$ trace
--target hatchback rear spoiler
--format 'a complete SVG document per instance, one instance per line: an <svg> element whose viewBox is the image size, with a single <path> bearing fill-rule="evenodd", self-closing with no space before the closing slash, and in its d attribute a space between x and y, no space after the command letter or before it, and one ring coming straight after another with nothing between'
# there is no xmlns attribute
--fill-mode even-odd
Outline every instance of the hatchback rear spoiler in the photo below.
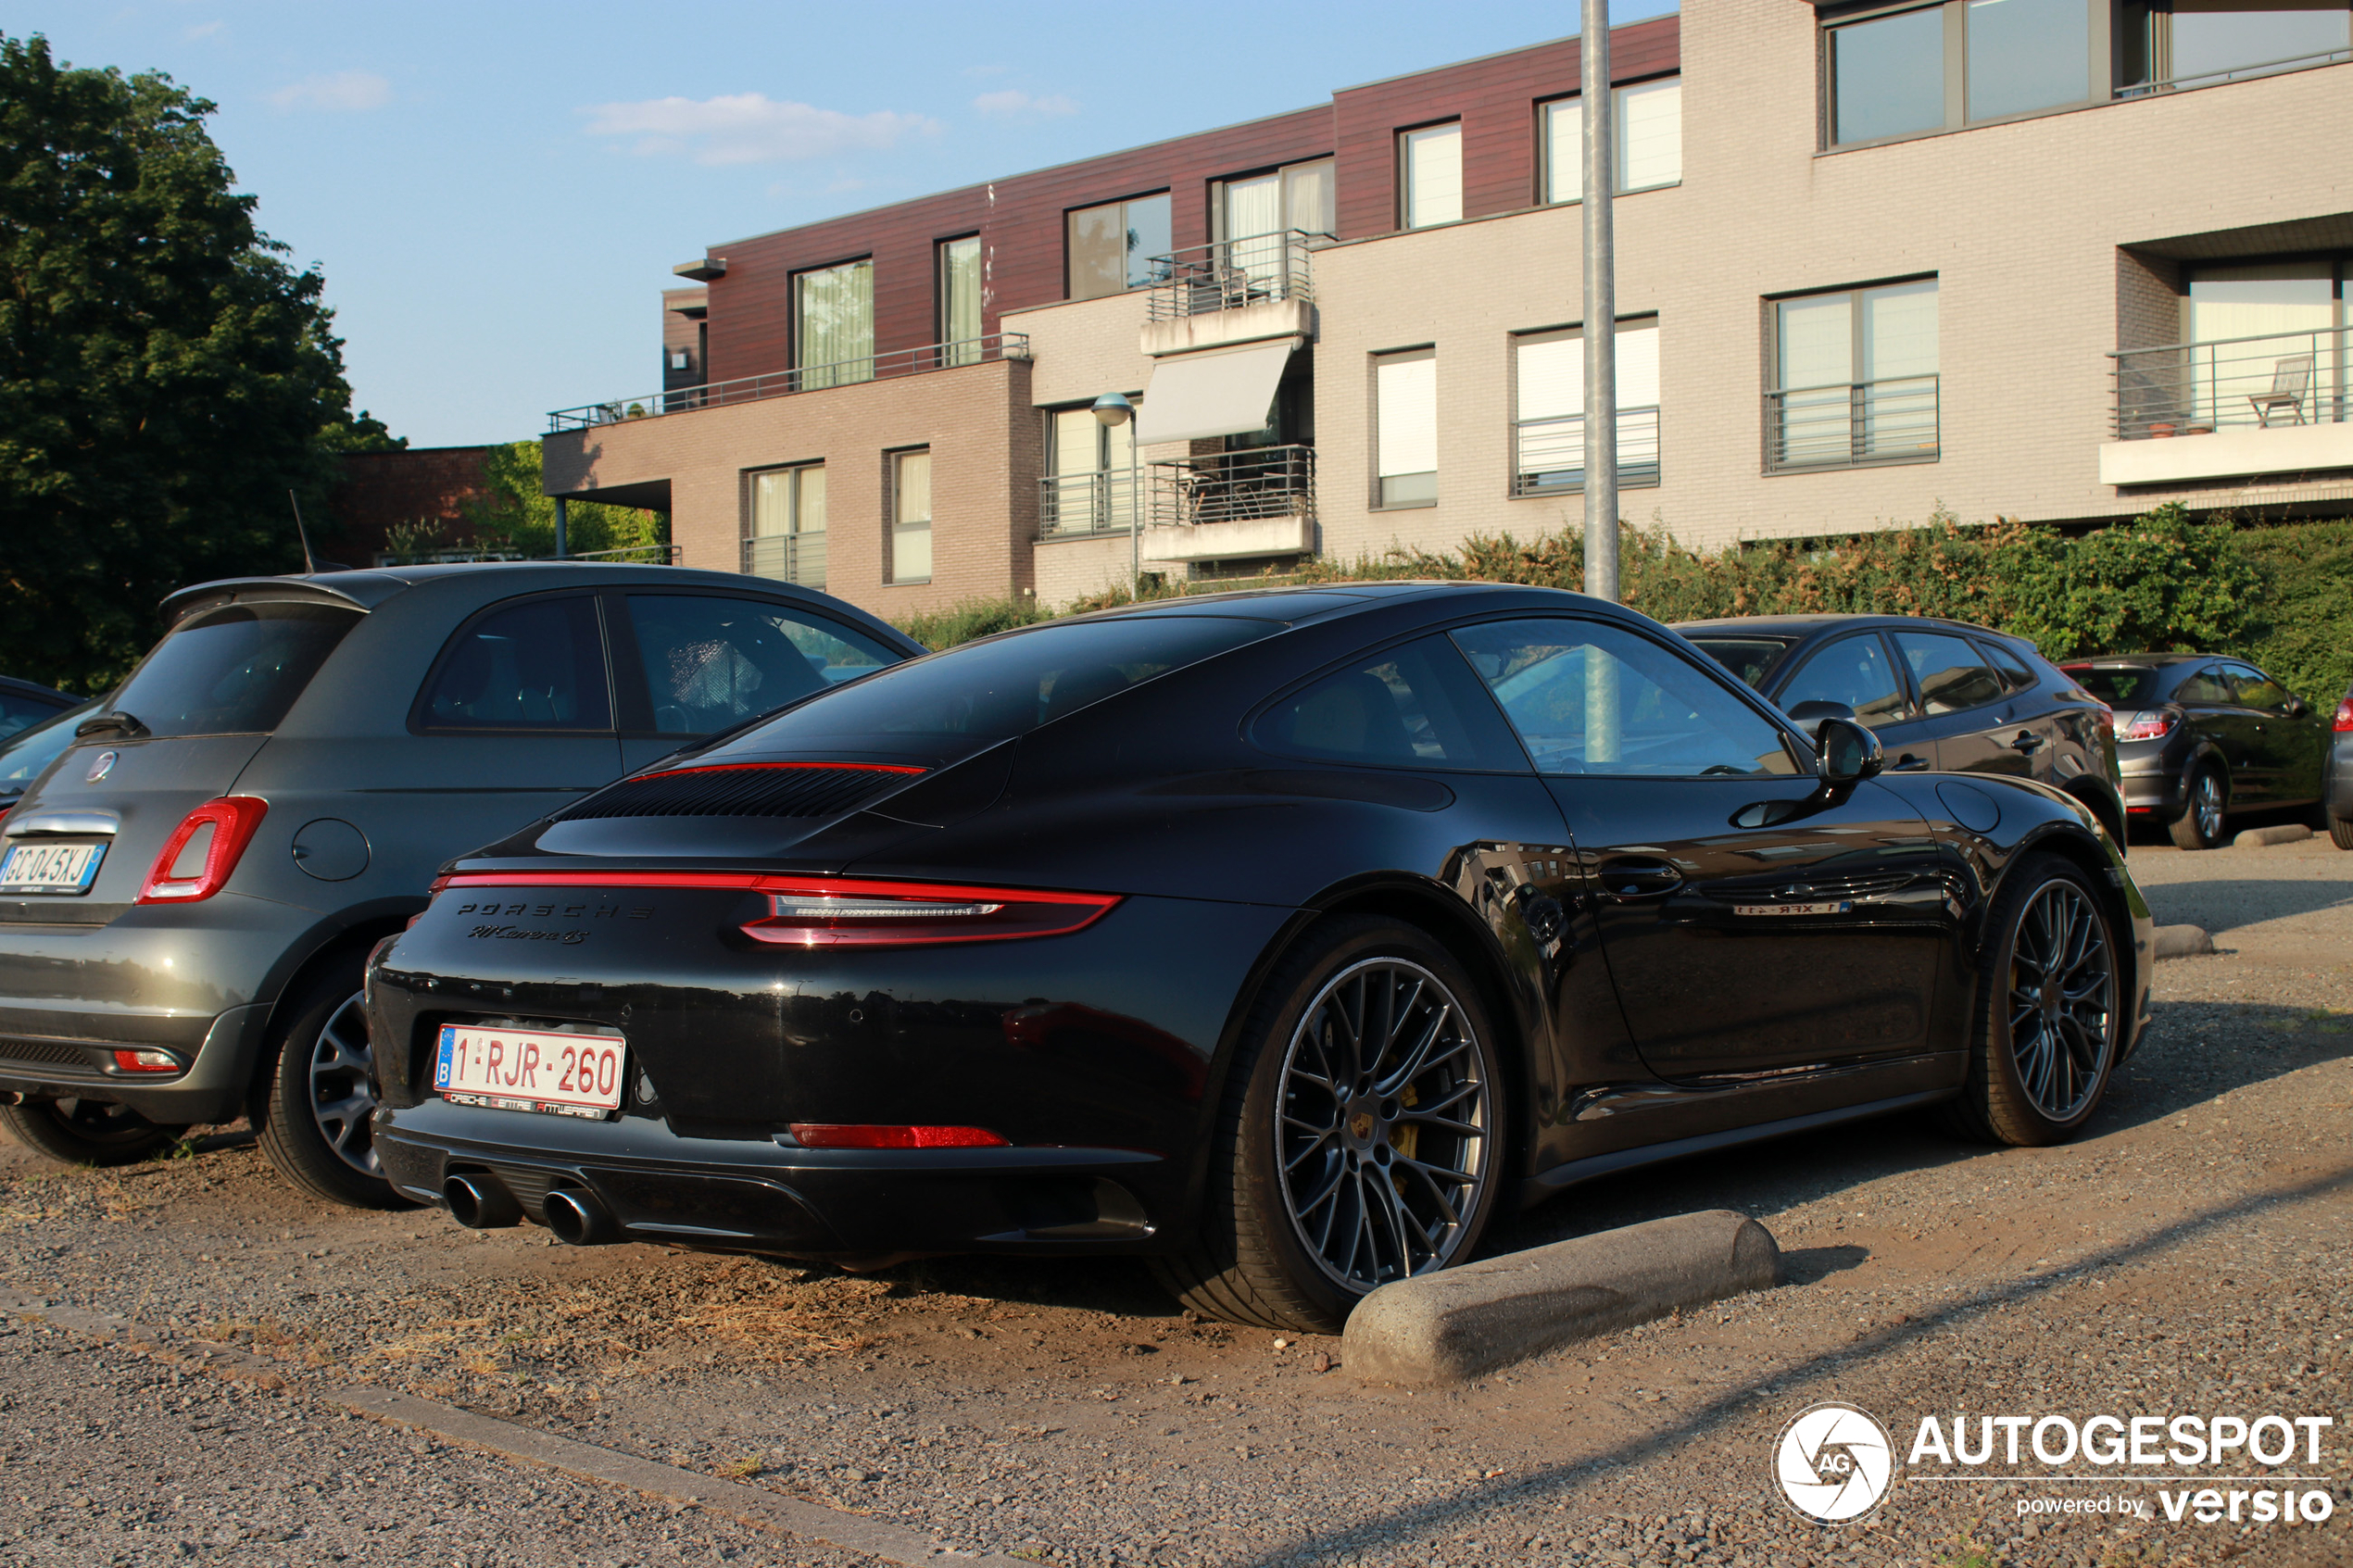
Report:
<svg viewBox="0 0 2353 1568"><path fill-rule="evenodd" d="M158 608L166 631L191 614L236 602L289 602L324 604L365 612L407 584L368 573L336 573L359 580L349 585L358 592L299 577L272 577L219 581L188 586L165 596Z"/></svg>

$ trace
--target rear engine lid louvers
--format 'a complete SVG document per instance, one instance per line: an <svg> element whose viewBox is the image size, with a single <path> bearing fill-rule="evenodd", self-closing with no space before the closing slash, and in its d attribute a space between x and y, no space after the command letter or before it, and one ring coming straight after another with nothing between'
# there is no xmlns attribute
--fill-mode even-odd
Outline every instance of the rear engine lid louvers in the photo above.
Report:
<svg viewBox="0 0 2353 1568"><path fill-rule="evenodd" d="M623 818L691 817L812 818L836 816L926 772L927 769L911 765L839 762L757 762L673 769L623 780L553 815L556 822Z"/></svg>

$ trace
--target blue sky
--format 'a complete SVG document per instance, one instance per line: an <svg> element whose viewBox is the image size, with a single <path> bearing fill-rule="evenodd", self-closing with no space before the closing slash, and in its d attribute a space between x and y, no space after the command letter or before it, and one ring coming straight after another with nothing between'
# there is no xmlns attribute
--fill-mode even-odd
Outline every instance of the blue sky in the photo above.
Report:
<svg viewBox="0 0 2353 1568"><path fill-rule="evenodd" d="M547 409L643 391L660 382L658 295L673 264L724 241L986 179L1322 102L1332 89L1576 32L1577 4L1497 0L1465 7L1296 1L1269 9L1062 4L670 6L487 0L364 6L343 0L14 0L0 26L14 36L41 31L70 64L163 70L220 107L211 128L268 232L323 270L357 400L417 445L462 445L538 434ZM1673 11L1674 0L1612 0L1617 22Z"/></svg>

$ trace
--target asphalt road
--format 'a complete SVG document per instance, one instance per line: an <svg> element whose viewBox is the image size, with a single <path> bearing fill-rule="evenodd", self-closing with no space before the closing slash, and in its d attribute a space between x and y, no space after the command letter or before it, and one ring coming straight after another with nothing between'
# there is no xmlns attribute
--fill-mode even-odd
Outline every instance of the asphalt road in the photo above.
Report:
<svg viewBox="0 0 2353 1568"><path fill-rule="evenodd" d="M855 1555L354 1416L327 1393L352 1385L394 1388L708 1476L726 1475L953 1548L1065 1563L1373 1563L2127 1565L2353 1562L2348 1335L2353 1329L2353 857L2318 842L2253 850L2133 852L2158 920L2207 924L2222 951L2161 966L2153 1033L2087 1136L2052 1150L1989 1150L1902 1119L1592 1184L1504 1226L1499 1250L1699 1208L1738 1207L1765 1220L1790 1257L1784 1287L1579 1346L1450 1393L1360 1386L1335 1361L1340 1346L1184 1321L1135 1264L929 1261L871 1276L633 1247L565 1250L531 1229L473 1236L432 1212L354 1216L294 1198L235 1129L204 1138L190 1156L113 1173L56 1172L0 1149L0 1286L63 1308L123 1314L171 1343L233 1345L249 1370L223 1374L15 1317L0 1351L0 1562L855 1562ZM2045 1484L1902 1480L1866 1523L1831 1531L1800 1518L1772 1485L1768 1452L1797 1412L1826 1398L1860 1405L1903 1438L1925 1414L2265 1412L2334 1415L2320 1463L2335 1515L2300 1528L2106 1516L2021 1518L2020 1499L2069 1493Z"/></svg>

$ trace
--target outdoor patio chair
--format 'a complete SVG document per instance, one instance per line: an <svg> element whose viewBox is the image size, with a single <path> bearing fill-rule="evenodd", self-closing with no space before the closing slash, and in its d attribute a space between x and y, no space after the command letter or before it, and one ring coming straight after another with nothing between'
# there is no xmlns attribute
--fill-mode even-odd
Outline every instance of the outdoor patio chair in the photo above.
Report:
<svg viewBox="0 0 2353 1568"><path fill-rule="evenodd" d="M2301 408L2309 392L2315 362L2313 353L2282 358L2276 361L2271 389L2266 394L2249 394L2248 399L2263 427L2268 427L2272 413L2284 407L2293 412L2295 424L2306 423Z"/></svg>

